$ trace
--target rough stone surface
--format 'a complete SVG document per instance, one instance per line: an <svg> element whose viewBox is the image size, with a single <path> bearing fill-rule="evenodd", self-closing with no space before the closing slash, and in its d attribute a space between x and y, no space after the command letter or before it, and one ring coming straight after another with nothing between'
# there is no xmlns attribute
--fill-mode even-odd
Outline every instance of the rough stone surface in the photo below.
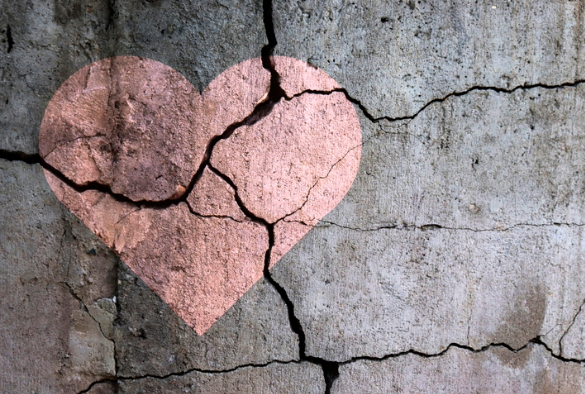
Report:
<svg viewBox="0 0 585 394"><path fill-rule="evenodd" d="M274 1L275 30L278 41L277 54L307 61L324 70L354 97L362 102L374 117L388 116L393 118L413 115L431 100L441 98L453 92L465 91L474 86L492 86L506 89L525 84L544 84L555 85L585 78L585 48L582 44L585 22L582 3L573 1L526 0L513 2L437 1L374 1L349 3L337 0L309 0L305 1Z"/></svg>
<svg viewBox="0 0 585 394"><path fill-rule="evenodd" d="M370 122L363 118L364 146L360 171L348 195L327 220L349 227L370 228L388 226L437 224L444 227L482 230L507 228L520 224L550 224L554 223L583 224L585 220L583 165L585 132L585 84L559 89L521 89L509 94L490 91L474 92L433 104L410 122Z"/></svg>
<svg viewBox="0 0 585 394"><path fill-rule="evenodd" d="M224 70L242 61L259 56L261 48L267 42L262 21L262 3L255 0L238 1L208 0L193 2L176 2L135 0L120 2L105 0L84 0L71 4L66 0L16 2L9 0L1 0L0 7L3 11L0 17L1 52L0 65L0 149L23 151L29 153L38 152L38 131L46 105L59 86L71 75L88 64L107 57L122 55L130 55L150 58L168 65L186 77L200 92Z"/></svg>
<svg viewBox="0 0 585 394"><path fill-rule="evenodd" d="M87 388L93 381L115 376L114 344L103 334L98 323L85 306L113 296L115 285L115 259L112 253L71 215L66 213L45 182L41 166L0 160L0 187L3 191L0 200L3 208L0 215L0 298L0 391L18 393L43 392L76 392Z"/></svg>
<svg viewBox="0 0 585 394"><path fill-rule="evenodd" d="M582 304L585 275L582 236L583 189L582 166L585 129L583 86L577 88L520 90L514 93L476 92L432 105L410 122L376 123L363 119L365 137L361 167L353 186L344 201L283 258L273 270L273 277L287 289L306 333L308 354L335 360L368 355L377 356L413 349L434 354L454 342L478 348L487 344L503 342L516 348L541 335L557 355L561 351L558 342Z"/></svg>
<svg viewBox="0 0 585 394"><path fill-rule="evenodd" d="M242 365L252 364L259 365L275 360L285 361L298 360L298 338L290 329L286 308L278 294L266 281L260 280L215 324L201 337L179 318L176 313L125 266L120 264L118 292L119 318L115 327L119 376L134 377L147 375L156 376L163 376L193 369L218 371L232 369Z"/></svg>
<svg viewBox="0 0 585 394"><path fill-rule="evenodd" d="M269 250L269 231L264 223L237 220L238 211L252 212L249 219L259 218L271 224L283 220L276 230L278 243L272 256L271 266L346 195L357 172L361 150L361 131L354 108L342 93L294 95L335 85L335 81L322 72L298 60L280 57L276 60L283 73L282 79L289 95L261 120L251 124L245 123L230 134L230 127L244 121L268 95L269 75L258 58L248 60L223 71L200 96L185 78L169 67L153 60L129 56L119 56L98 61L78 71L61 86L48 104L40 129L40 155L52 168L46 170L46 176L57 197L93 231L186 322L202 336L264 273L265 257ZM202 183L196 175L210 153L215 167L203 168ZM140 206L133 202L169 201L173 204ZM202 217L197 213L227 209L226 214ZM192 208L211 199L217 199L218 205ZM223 173L218 181L223 187L212 189L214 179ZM221 136L217 146L213 142Z"/></svg>
<svg viewBox="0 0 585 394"><path fill-rule="evenodd" d="M172 376L164 379L148 378L137 380L120 380L120 394L132 394L162 392L171 394L188 393L262 394L286 394L290 393L319 394L324 393L325 385L321 368L310 363L297 363L284 364L274 363L264 367L247 367L224 373L208 373L195 371L181 376Z"/></svg>
<svg viewBox="0 0 585 394"><path fill-rule="evenodd" d="M527 394L574 394L583 393L585 389L585 366L574 363L567 363L552 357L544 347L532 344L516 353L502 347L491 348L483 352L475 353L460 348L450 348L443 356L427 358L412 354L380 361L357 361L340 367L340 377L334 384L331 394L370 393L518 393Z"/></svg>

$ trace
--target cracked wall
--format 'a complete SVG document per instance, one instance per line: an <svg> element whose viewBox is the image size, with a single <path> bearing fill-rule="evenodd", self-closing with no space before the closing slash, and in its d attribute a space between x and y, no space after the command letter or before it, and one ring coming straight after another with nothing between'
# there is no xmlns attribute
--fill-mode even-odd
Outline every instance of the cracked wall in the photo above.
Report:
<svg viewBox="0 0 585 394"><path fill-rule="evenodd" d="M575 1L497 3L453 2L243 2L83 1L72 5L60 2L4 2L1 29L0 151L2 176L1 309L0 389L11 392L87 392L91 393L192 392L342 393L347 392L584 392L584 270L582 238L584 104L582 59L583 3ZM245 111L253 123L277 113L286 99L309 89L308 96L332 96L355 107L362 131L361 162L354 184L341 203L323 219L315 221L308 198L306 213L290 219L291 227L317 223L288 253L272 248L276 256L284 255L274 267L263 260L261 279L200 337L157 294L57 200L43 177L46 155L38 150L41 119L51 97L70 75L96 60L121 54L154 59L180 72L200 93L223 71L245 60L260 57L271 82L263 105ZM210 207L209 193L193 194L189 206L202 216L250 214L250 199L232 192L246 192L240 175L211 163L210 171L202 174L210 189L221 190L213 175L223 175L224 201ZM303 60L327 72L340 86L291 86L287 69L270 62L271 53ZM279 245L277 226L272 225L270 245ZM254 128L239 123L239 132Z"/></svg>

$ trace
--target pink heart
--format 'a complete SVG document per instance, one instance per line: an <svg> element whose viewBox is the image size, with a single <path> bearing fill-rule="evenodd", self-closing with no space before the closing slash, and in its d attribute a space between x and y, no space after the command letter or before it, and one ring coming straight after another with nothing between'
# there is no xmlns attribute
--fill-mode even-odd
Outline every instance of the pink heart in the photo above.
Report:
<svg viewBox="0 0 585 394"><path fill-rule="evenodd" d="M324 72L296 59L278 56L273 59L287 97L276 104L266 116L258 117L254 109L268 98L271 74L263 68L260 59L247 60L224 71L201 94L178 72L154 60L125 56L100 60L79 70L60 87L48 105L41 126L39 142L41 156L52 169L44 171L47 180L58 199L107 245L198 334L202 335L262 276L266 260L272 266L345 197L357 173L361 152L361 130L354 108L339 89L339 85ZM269 248L270 231L273 235L273 247ZM305 91L332 92L328 94L316 94Z"/></svg>

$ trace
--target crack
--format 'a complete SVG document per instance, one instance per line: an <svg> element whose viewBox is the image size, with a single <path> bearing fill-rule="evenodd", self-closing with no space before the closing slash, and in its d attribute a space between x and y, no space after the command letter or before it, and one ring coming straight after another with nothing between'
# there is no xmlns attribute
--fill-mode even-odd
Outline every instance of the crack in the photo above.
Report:
<svg viewBox="0 0 585 394"><path fill-rule="evenodd" d="M294 364L300 364L300 361L292 360L286 361L276 360L272 360L265 363L257 364L252 363L239 365L230 369L220 370L209 370L197 368L193 368L183 371L169 373L165 375L158 375L148 374L136 376L118 376L116 380L122 381L127 380L134 381L149 378L163 380L172 377L177 377L184 376L193 372L209 374L215 374L215 375L231 373L246 368L263 368L275 364L283 365Z"/></svg>
<svg viewBox="0 0 585 394"><path fill-rule="evenodd" d="M99 137L107 137L107 135L105 134L99 134L99 133L95 135L85 136L80 136L68 141L62 143L58 145L57 145L46 154L43 156L46 158L51 155L54 151L69 144L82 140L88 140Z"/></svg>
<svg viewBox="0 0 585 394"><path fill-rule="evenodd" d="M348 100L357 106L369 120L375 123L385 120L391 122L402 121L406 120L411 121L430 106L436 103L444 102L452 97L458 97L466 95L475 91L488 91L507 94L511 94L518 90L528 90L540 88L549 90L560 89L568 87L576 87L585 83L585 79L578 79L578 80L552 85L541 83L519 85L509 89L491 86L474 86L462 91L451 92L444 96L430 100L417 110L414 114L397 117L384 116L378 117L373 116L362 103L361 101L353 97L344 88L333 90L343 92Z"/></svg>
<svg viewBox="0 0 585 394"><path fill-rule="evenodd" d="M117 393L118 391L118 383L117 385L118 379L116 378L106 378L91 383L87 388L77 393L78 394L85 394L92 390L94 386L105 383L110 383L114 385L114 392Z"/></svg>
<svg viewBox="0 0 585 394"><path fill-rule="evenodd" d="M65 281L60 281L62 282L58 282L66 287L71 295L80 303L83 309L92 320L96 323L101 334L104 338L112 343L113 347L114 368L115 374L113 377L107 377L95 382L91 383L88 388L79 392L79 394L86 393L90 391L96 384L107 382L115 382L118 374L119 364L117 357L117 348L115 340L113 338L109 338L104 332L101 324L94 317L89 310L84 302L75 292L71 285ZM114 300L117 300L118 290L117 283L114 298ZM118 305L116 301L115 303L118 310ZM116 315L119 316L118 312Z"/></svg>
<svg viewBox="0 0 585 394"><path fill-rule="evenodd" d="M302 210L309 200L312 191L317 185L320 181L327 178L336 166L350 154L353 150L359 148L364 144L360 143L360 144L355 146L351 148L339 159L333 164L324 176L318 178L309 189L305 197L303 202L300 207L296 209L292 212L286 215L275 222L276 223L280 221L286 221L285 219L289 217Z"/></svg>
<svg viewBox="0 0 585 394"><path fill-rule="evenodd" d="M424 231L433 230L452 230L478 232L504 232L512 230L518 227L542 227L565 226L584 227L585 224L579 223L567 223L555 222L538 224L528 223L519 223L506 227L499 227L479 229L464 227L452 227L435 224L426 224L422 225L408 224L391 224L368 228L353 227L339 224L334 222L322 220L317 227L327 227L332 226L359 232L372 232L389 229L403 230L416 229Z"/></svg>
<svg viewBox="0 0 585 394"><path fill-rule="evenodd" d="M474 348L470 346L453 343L449 344L445 349L437 353L426 353L411 349L406 351L384 355L379 357L371 356L358 356L339 362L340 365L345 365L360 361L377 361L377 362L409 355L413 355L424 358L437 358L445 355L450 349L455 348L461 349L473 353L482 353L494 348L502 348L514 353L517 353L528 348L530 345L543 346L552 357L560 361L568 363L572 363L581 365L585 365L585 360L569 358L554 354L551 348L542 341L540 336L537 336L529 341L524 345L518 348L514 348L506 343L494 343L488 344L480 348Z"/></svg>
<svg viewBox="0 0 585 394"><path fill-rule="evenodd" d="M514 348L505 343L492 343L476 349L472 347L455 343L451 343L444 349L437 353L426 353L411 349L412 350L389 354L380 357L368 356L358 356L342 361L332 361L310 356L305 356L305 359L284 361L278 360L272 360L265 363L256 364L252 363L239 365L235 367L223 370L209 370L198 368L193 368L183 371L169 373L165 375L160 375L148 374L133 376L118 376L115 378L104 379L94 382L85 390L77 394L87 393L94 386L101 383L111 382L116 385L120 381L135 381L150 378L152 379L163 380L173 377L178 377L187 375L194 372L199 373L218 375L230 373L246 368L264 368L276 364L282 365L299 364L306 362L322 366L324 370L324 374L326 382L327 393L329 393L333 383L339 376L339 366L347 365L353 363L361 361L369 361L380 362L390 359L403 357L409 355L413 355L424 358L438 358L443 356L452 349L456 348L473 353L483 353L495 348L500 348L505 349L513 353L517 353L526 349L530 346L541 346L545 348L553 358L563 362L581 365L585 365L585 360L573 359L555 355L552 351L545 343L541 341L540 337L536 337L519 348Z"/></svg>
<svg viewBox="0 0 585 394"><path fill-rule="evenodd" d="M58 283L65 285L69 291L72 296L82 305L83 309L91 318L97 324L101 334L105 338L110 341L114 344L114 350L115 348L115 344L113 340L109 338L108 337L104 332L101 325L93 316L82 299L76 294L74 290L67 282L63 281Z"/></svg>
<svg viewBox="0 0 585 394"><path fill-rule="evenodd" d="M577 318L582 311L584 306L585 306L585 299L584 299L579 308L576 314L574 315L572 320L570 324L567 329L566 329L562 335L559 340L559 352L562 357L563 353L563 341L565 337L576 322Z"/></svg>
<svg viewBox="0 0 585 394"><path fill-rule="evenodd" d="M338 88L326 91L314 90L308 89L290 96L284 96L285 100L289 101L304 94L309 94L328 95L339 92L344 94L347 100L357 106L367 119L374 123L378 123L382 121L394 122L403 121L412 121L431 105L447 101L450 97L460 97L476 91L488 91L506 94L511 94L518 90L545 89L549 90L560 89L568 87L576 87L585 83L585 79L577 79L579 80L552 85L540 83L519 85L509 89L492 86L474 86L462 91L456 91L446 94L445 96L433 99L427 102L414 113L410 115L396 117L386 116L375 117L365 106L360 100L354 97L344 88Z"/></svg>
<svg viewBox="0 0 585 394"><path fill-rule="evenodd" d="M323 371L323 375L325 382L325 394L329 394L334 381L339 376L338 369L338 363L311 356L306 356L306 336L299 319L295 314L294 306L287 292L272 276L269 269L271 253L275 241L274 232L274 223L271 224L264 221L269 234L269 247L265 255L264 278L279 294L287 308L291 330L297 335L299 342L299 360L306 361L320 365ZM275 67L272 56L275 48L278 44L275 32L273 18L273 7L272 0L263 0L263 17L268 44L261 49L263 67L271 73L271 82L268 96L268 100L275 104L282 98L288 100L295 97L288 98L280 85L280 77ZM306 91L318 94L321 94L315 91ZM236 190L236 199L239 200L239 198Z"/></svg>

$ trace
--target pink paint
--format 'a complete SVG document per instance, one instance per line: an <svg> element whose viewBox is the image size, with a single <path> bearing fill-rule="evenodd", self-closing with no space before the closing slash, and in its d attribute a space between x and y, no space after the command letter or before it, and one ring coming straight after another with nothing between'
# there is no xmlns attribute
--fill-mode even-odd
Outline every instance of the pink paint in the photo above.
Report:
<svg viewBox="0 0 585 394"><path fill-rule="evenodd" d="M40 131L40 151L45 160L76 185L99 183L133 201L161 201L183 198L183 202L148 208L118 200L96 189L80 193L46 171L47 180L59 200L120 256L122 260L188 324L200 335L204 333L263 276L264 258L269 246L267 228L245 217L235 198L235 191L221 178L207 168L189 195L185 195L211 138L223 133L228 126L244 119L266 96L269 86L269 75L258 58L245 61L223 72L200 95L184 77L169 67L152 60L133 57L116 57L95 62L79 70L60 87L47 107ZM326 94L301 94L305 90L330 91L340 88L326 73L301 61L284 57L275 57L275 66L281 76L281 84L288 97L300 96L279 102L267 116L253 125L239 127L230 138L216 144L210 163L232 180L245 207L256 216L274 224L275 240L271 256L271 267L346 195L357 173L361 151L361 131L354 108L341 92Z"/></svg>

